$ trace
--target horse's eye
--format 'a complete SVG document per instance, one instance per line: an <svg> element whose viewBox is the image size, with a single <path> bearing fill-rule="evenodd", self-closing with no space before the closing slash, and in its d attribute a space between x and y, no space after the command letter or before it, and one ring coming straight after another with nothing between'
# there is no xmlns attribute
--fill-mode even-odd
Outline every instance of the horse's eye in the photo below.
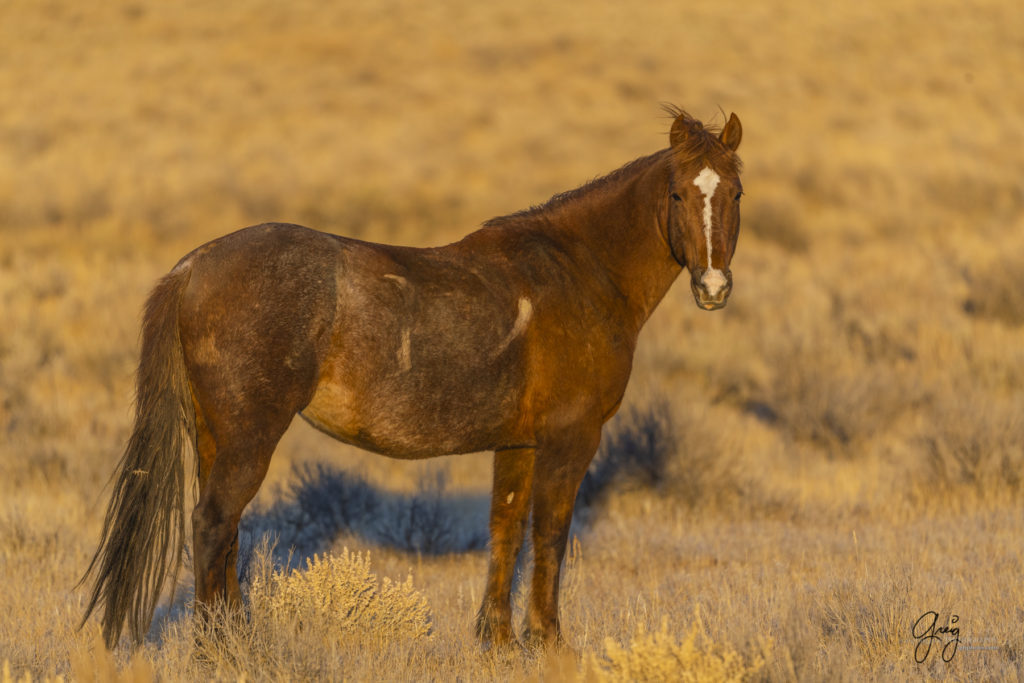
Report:
<svg viewBox="0 0 1024 683"><path fill-rule="evenodd" d="M735 201L739 201L741 197L742 197L744 193L741 191L735 195Z"/></svg>
<svg viewBox="0 0 1024 683"><path fill-rule="evenodd" d="M673 200L677 201L681 201L681 199L680 195L676 193L673 193L670 195Z"/></svg>

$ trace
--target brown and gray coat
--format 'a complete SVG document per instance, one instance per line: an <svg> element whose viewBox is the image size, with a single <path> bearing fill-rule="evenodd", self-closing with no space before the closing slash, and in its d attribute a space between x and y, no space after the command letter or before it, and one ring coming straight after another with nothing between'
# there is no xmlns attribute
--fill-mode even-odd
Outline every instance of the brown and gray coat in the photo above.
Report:
<svg viewBox="0 0 1024 683"><path fill-rule="evenodd" d="M615 413L625 390L640 329L684 266L689 269L696 303L707 310L723 306L732 284L729 266L739 229L739 120L733 115L719 135L675 109L669 147L534 209L491 221L453 245L422 249L368 243L285 224L257 225L210 242L185 257L156 287L146 307L134 429L118 473L99 549L90 568L96 582L86 616L102 602L104 634L109 647L117 642L126 619L135 641L145 635L169 565L176 574L185 530L183 449L194 443L198 454L199 500L192 517L197 604L240 600L236 569L238 521L263 480L277 442L296 414L337 439L392 457L415 458L489 450L495 451L489 572L476 632L488 644L512 640L509 596L513 569L531 509L535 566L525 628L526 640L548 643L558 639L559 574L577 488L598 445L602 424Z"/></svg>

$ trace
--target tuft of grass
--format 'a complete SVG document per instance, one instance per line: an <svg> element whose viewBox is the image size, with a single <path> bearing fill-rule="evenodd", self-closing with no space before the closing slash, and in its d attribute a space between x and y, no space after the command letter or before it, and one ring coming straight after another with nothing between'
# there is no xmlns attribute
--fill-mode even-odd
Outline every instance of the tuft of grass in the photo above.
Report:
<svg viewBox="0 0 1024 683"><path fill-rule="evenodd" d="M96 629L91 640L82 643L78 650L72 654L70 663L73 680L83 683L150 683L157 680L155 670L151 661L144 656L133 656L127 664L119 663L115 654L107 650L100 631Z"/></svg>
<svg viewBox="0 0 1024 683"><path fill-rule="evenodd" d="M425 598L414 588L411 574L402 582L394 582L387 578L379 579L370 569L370 553L350 552L346 546L340 555L315 556L307 561L306 570L281 570L259 573L253 578L249 592L252 628L273 632L281 630L316 634L316 638L328 641L370 637L385 640L420 638L430 635L430 612Z"/></svg>
<svg viewBox="0 0 1024 683"><path fill-rule="evenodd" d="M383 673L368 653L409 652L411 647L430 647L432 639L431 612L425 597L414 587L411 573L403 582L379 577L372 571L369 553L350 552L346 547L339 555L317 555L307 560L305 569L274 568L272 549L265 542L255 551L249 573L252 578L246 589L248 616L218 603L207 611L204 619L168 622L159 645L147 644L146 655L155 661L159 677L192 680L338 680L351 675L357 661L374 672L363 671L366 676L380 678ZM185 670L176 668L184 662Z"/></svg>
<svg viewBox="0 0 1024 683"><path fill-rule="evenodd" d="M762 653L747 659L727 643L714 643L708 634L698 609L696 609L693 624L681 642L669 632L668 620L664 617L658 631L648 632L641 626L628 645L622 645L610 638L606 639L602 657L592 655L586 659L588 678L600 681L621 681L648 682L675 680L690 682L707 681L738 682L750 679L764 667L766 659ZM765 643L761 650L769 649Z"/></svg>

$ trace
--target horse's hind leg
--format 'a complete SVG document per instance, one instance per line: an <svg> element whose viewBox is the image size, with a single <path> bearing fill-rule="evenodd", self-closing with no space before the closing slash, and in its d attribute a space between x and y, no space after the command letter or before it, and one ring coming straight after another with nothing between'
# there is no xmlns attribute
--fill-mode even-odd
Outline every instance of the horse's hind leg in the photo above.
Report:
<svg viewBox="0 0 1024 683"><path fill-rule="evenodd" d="M510 593L515 563L522 544L530 499L534 460L534 449L499 450L495 453L493 485L490 518L490 560L486 587L476 626L477 637L486 645L507 643L512 639Z"/></svg>
<svg viewBox="0 0 1024 683"><path fill-rule="evenodd" d="M208 606L218 599L223 600L230 606L237 606L241 599L236 566L238 547L238 524L243 510L255 495L266 474L273 451L293 416L290 411L262 407L255 403L244 407L237 406L214 414L208 408L202 421L197 419L200 479L201 484L198 502L192 513L194 567L197 603Z"/></svg>

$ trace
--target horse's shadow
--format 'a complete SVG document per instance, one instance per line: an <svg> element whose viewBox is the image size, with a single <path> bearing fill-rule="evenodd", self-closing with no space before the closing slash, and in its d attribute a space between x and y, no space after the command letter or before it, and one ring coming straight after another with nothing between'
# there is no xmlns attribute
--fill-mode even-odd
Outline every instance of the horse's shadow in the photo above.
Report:
<svg viewBox="0 0 1024 683"><path fill-rule="evenodd" d="M447 471L439 470L422 476L417 492L405 494L380 490L358 475L321 463L294 466L292 479L273 504L253 507L241 520L239 526L239 571L244 584L254 550L264 538L270 540L273 564L283 568L302 567L314 554L326 552L341 535L355 535L370 545L422 555L439 555L479 551L486 548L488 537L487 523L490 495L453 494L447 493Z"/></svg>

